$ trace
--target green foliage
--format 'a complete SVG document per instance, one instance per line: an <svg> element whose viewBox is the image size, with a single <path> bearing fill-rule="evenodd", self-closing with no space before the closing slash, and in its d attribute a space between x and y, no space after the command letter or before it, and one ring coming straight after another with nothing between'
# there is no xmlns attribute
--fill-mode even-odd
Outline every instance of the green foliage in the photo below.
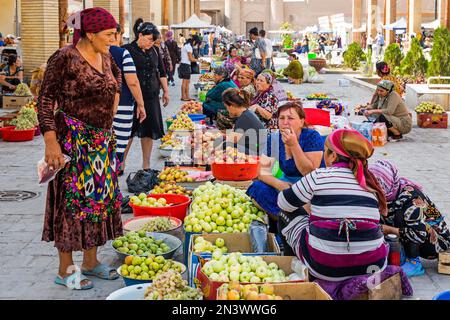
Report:
<svg viewBox="0 0 450 320"><path fill-rule="evenodd" d="M344 65L354 70L357 70L360 66L362 61L366 60L366 56L358 43L354 42L348 46L347 52L346 50L343 55L344 61Z"/></svg>
<svg viewBox="0 0 450 320"><path fill-rule="evenodd" d="M427 73L428 76L450 76L450 35L448 29L444 28L437 28L434 33L434 42L433 47L430 53L431 55L431 59Z"/></svg>
<svg viewBox="0 0 450 320"><path fill-rule="evenodd" d="M292 60L289 65L284 69L283 74L284 76L289 77L295 79L303 79L303 73L304 75L302 64L297 60Z"/></svg>
<svg viewBox="0 0 450 320"><path fill-rule="evenodd" d="M384 61L388 64L389 68L393 71L398 67L399 67L403 58L404 58L400 48L398 44L397 43L393 43L387 46L384 56Z"/></svg>
<svg viewBox="0 0 450 320"><path fill-rule="evenodd" d="M400 65L400 73L403 75L421 76L426 75L428 65L428 61L425 59L422 48L417 38L413 38L411 42L411 47L406 56L402 61Z"/></svg>
<svg viewBox="0 0 450 320"><path fill-rule="evenodd" d="M283 47L285 48L289 48L289 49L293 48L294 44L294 42L290 34L284 34L282 35L283 41ZM281 23L280 30L292 31L292 26L290 23L286 22L285 21L282 25Z"/></svg>

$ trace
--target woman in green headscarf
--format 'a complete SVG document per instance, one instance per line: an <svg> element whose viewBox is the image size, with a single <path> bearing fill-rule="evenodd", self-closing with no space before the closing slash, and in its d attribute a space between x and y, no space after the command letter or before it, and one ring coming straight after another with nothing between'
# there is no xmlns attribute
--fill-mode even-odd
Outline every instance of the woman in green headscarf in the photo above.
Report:
<svg viewBox="0 0 450 320"><path fill-rule="evenodd" d="M385 123L388 129L388 133L391 138L395 140L401 139L403 134L406 134L410 132L412 128L412 119L404 102L398 93L394 90L395 84L388 80L382 80L377 85L376 91L369 106L364 113L365 116L370 119L375 119L375 122L381 122Z"/></svg>

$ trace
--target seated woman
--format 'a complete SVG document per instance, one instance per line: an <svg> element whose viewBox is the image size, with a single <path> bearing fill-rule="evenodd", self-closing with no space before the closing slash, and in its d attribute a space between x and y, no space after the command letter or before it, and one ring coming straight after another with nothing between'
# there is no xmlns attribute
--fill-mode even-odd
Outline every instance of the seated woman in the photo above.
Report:
<svg viewBox="0 0 450 320"><path fill-rule="evenodd" d="M290 62L288 66L284 69L283 74L285 76L291 81L294 80L303 80L303 76L304 74L302 65L296 56L297 55L291 54L289 58Z"/></svg>
<svg viewBox="0 0 450 320"><path fill-rule="evenodd" d="M255 72L247 66L243 66L236 69L234 77L234 81L239 88L249 93L250 94L250 98L253 99L256 94L255 81Z"/></svg>
<svg viewBox="0 0 450 320"><path fill-rule="evenodd" d="M369 166L369 169L377 179L385 194L388 208L388 216L383 218L383 223L382 227L385 234L396 234L405 249L406 258L406 262L402 264L402 268L408 276L422 275L425 272L420 261L420 257L427 259L434 259L438 257L438 253L445 251L450 248L450 232L443 216L432 201L422 192L422 187L415 183L399 175L397 167L387 160L380 160Z"/></svg>
<svg viewBox="0 0 450 320"><path fill-rule="evenodd" d="M226 68L230 75L232 74L236 67L241 65L241 59L238 55L238 51L236 47L232 45L232 46L229 47L228 54L224 63L224 67Z"/></svg>
<svg viewBox="0 0 450 320"><path fill-rule="evenodd" d="M371 274L375 268L381 272L387 267L388 246L385 242L382 230L379 224L380 214L386 214L386 201L382 190L368 169L367 160L373 153L374 149L370 141L355 130L340 129L333 132L326 140L324 156L327 168L317 169L304 177L293 186L281 192L278 197L278 206L283 210L280 214L279 223L287 226L281 230L288 244L307 267L310 274L317 278L330 281L342 281L356 276ZM311 205L309 216L302 208L306 203Z"/></svg>
<svg viewBox="0 0 450 320"><path fill-rule="evenodd" d="M301 178L317 168L324 166L323 157L324 144L322 138L317 131L307 128L305 121L305 113L302 107L299 103L288 102L280 107L277 114L280 131L269 134L267 145L267 157L262 156L261 161L261 169L257 180L248 188L247 193L260 208L267 212L272 219L271 223L272 231L275 231L276 224L275 222L280 211L277 202L278 192L288 188ZM276 159L279 161L279 165L284 175L279 179L275 178L272 174L271 170Z"/></svg>
<svg viewBox="0 0 450 320"><path fill-rule="evenodd" d="M18 84L22 83L23 79L23 68L21 63L21 59L15 55L13 55L8 57L7 66L2 70L4 75L0 75L0 83L2 86L3 93L14 92Z"/></svg>
<svg viewBox="0 0 450 320"><path fill-rule="evenodd" d="M404 89L398 78L392 75L390 75L390 69L387 63L383 61L376 63L376 70L377 74L380 78L380 82L382 80L388 80L394 83L395 89L396 92L401 96L403 95L404 91Z"/></svg>
<svg viewBox="0 0 450 320"><path fill-rule="evenodd" d="M272 85L274 78L270 73L266 73L262 72L258 76L255 83L257 94L251 102L250 110L254 111L262 121L267 129L277 129L278 125L276 115L278 108L278 104L279 100L275 94L274 89Z"/></svg>
<svg viewBox="0 0 450 320"><path fill-rule="evenodd" d="M394 91L394 85L391 81L385 80L381 80L377 85L376 92L371 103L367 108L364 114L367 118L375 120L375 122L381 122L385 123L388 129L388 133L391 138L395 140L401 139L403 135L409 133L412 128L412 119L404 102L398 93Z"/></svg>
<svg viewBox="0 0 450 320"><path fill-rule="evenodd" d="M223 96L223 102L228 112L229 116L235 119L234 128L234 132L229 138L227 133L227 140L231 140L233 142L238 144L238 148L241 152L245 152L247 154L259 154L259 151L265 149L265 139L267 138L266 130L263 124L254 112L248 109L250 100L250 96L246 91L232 88L231 88L224 91ZM264 141L263 145L259 144L262 140Z"/></svg>
<svg viewBox="0 0 450 320"><path fill-rule="evenodd" d="M206 116L210 118L211 123L216 117L218 112L225 109L222 99L222 94L226 89L231 88L237 88L234 82L230 79L228 71L223 67L218 67L213 70L215 86L207 92L205 101L203 104L203 112Z"/></svg>

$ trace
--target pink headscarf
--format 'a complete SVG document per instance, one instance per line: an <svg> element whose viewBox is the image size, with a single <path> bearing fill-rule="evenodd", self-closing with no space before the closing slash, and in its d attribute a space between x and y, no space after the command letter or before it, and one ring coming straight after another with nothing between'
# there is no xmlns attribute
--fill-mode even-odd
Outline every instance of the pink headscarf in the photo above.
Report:
<svg viewBox="0 0 450 320"><path fill-rule="evenodd" d="M398 168L394 164L387 160L378 160L373 164L369 165L369 169L373 174L376 178L385 193L386 199L389 202L395 201L400 190L406 185L422 190L422 186L404 177L400 177L398 173Z"/></svg>
<svg viewBox="0 0 450 320"><path fill-rule="evenodd" d="M328 137L329 142L333 151L351 160L350 167L353 171L360 186L366 190L368 190L364 169L367 164L367 159L373 154L374 150L371 142L356 130L338 129L330 134Z"/></svg>
<svg viewBox="0 0 450 320"><path fill-rule="evenodd" d="M117 28L118 24L115 19L110 12L102 8L98 7L86 9L72 15L67 22L67 26L72 26L76 24L78 17L80 23L79 28L75 27L74 31L73 40L73 45L76 45L81 37L81 32L83 31L87 33L97 33L109 29Z"/></svg>
<svg viewBox="0 0 450 320"><path fill-rule="evenodd" d="M170 41L173 40L173 31L169 30L170 31L167 31L165 35L168 41L169 39Z"/></svg>

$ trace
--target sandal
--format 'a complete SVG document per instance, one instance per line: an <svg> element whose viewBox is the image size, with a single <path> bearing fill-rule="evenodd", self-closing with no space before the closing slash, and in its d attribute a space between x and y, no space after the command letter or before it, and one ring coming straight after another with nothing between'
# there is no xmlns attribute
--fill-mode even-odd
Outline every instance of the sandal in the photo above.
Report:
<svg viewBox="0 0 450 320"><path fill-rule="evenodd" d="M91 280L86 277L82 274L77 273L73 273L73 274L67 276L63 278L62 277L58 275L55 279L55 284L62 285L66 286L68 288L78 290L87 290L93 288L94 286ZM85 280L90 280L88 281L91 283L82 285L81 282Z"/></svg>
<svg viewBox="0 0 450 320"><path fill-rule="evenodd" d="M91 270L81 270L82 274L87 275L93 276L106 280L115 280L119 278L119 274L117 273L116 269L101 263ZM111 275L112 272L115 272L115 275Z"/></svg>

